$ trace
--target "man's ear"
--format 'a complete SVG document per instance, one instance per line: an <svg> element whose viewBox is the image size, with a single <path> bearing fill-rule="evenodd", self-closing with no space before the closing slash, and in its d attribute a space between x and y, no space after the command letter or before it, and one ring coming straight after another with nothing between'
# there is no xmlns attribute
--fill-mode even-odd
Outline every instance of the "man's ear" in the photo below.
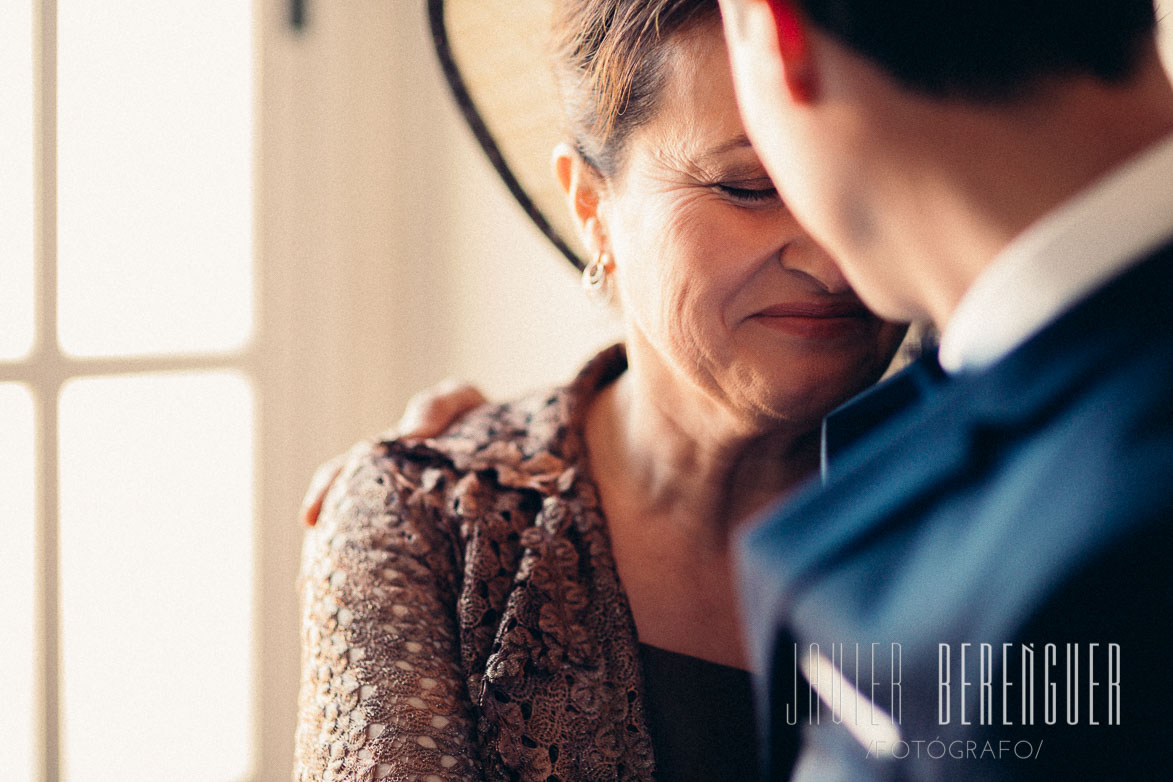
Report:
<svg viewBox="0 0 1173 782"><path fill-rule="evenodd" d="M794 102L800 104L808 104L818 96L817 71L812 53L810 23L791 0L743 0L746 7L740 24L744 26L744 35L757 37L763 46L767 47L768 56L776 56L787 91Z"/></svg>
<svg viewBox="0 0 1173 782"><path fill-rule="evenodd" d="M602 249L595 246L598 242L599 203L601 194L602 181L600 176L569 143L562 142L554 149L552 161L555 175L567 199L566 203L583 243L592 254Z"/></svg>

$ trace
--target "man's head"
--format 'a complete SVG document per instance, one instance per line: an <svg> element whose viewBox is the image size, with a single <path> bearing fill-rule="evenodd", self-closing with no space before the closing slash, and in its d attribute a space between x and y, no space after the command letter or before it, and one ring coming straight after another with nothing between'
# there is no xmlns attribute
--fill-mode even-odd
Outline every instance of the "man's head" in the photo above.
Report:
<svg viewBox="0 0 1173 782"><path fill-rule="evenodd" d="M839 257L850 280L868 304L887 317L941 317L980 269L974 265L1022 229L1007 212L1012 205L1027 223L1068 195L1062 189L1081 185L1113 156L1092 149L1102 128L1087 131L1087 171L1080 170L1083 148L1077 135L1103 94L1099 113L1108 115L1108 97L1126 92L1142 72L1160 71L1154 42L1155 14L1150 0L721 0L739 96L750 137L792 209L819 240ZM1051 176L1046 148L1034 149L1049 136L1075 156L1073 174ZM955 249L937 233L952 222L970 231L955 233ZM1036 204L1031 204L1032 184L1038 184ZM939 267L927 262L930 252L940 260ZM1121 125L1137 118L1119 116Z"/></svg>

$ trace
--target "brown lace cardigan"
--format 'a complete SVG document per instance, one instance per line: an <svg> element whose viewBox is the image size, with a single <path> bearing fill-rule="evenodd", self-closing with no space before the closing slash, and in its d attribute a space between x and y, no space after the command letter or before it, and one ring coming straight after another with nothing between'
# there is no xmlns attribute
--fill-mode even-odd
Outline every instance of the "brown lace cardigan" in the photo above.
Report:
<svg viewBox="0 0 1173 782"><path fill-rule="evenodd" d="M423 442L384 441L352 458L330 496L318 525L307 533L300 581L303 605L303 660L295 775L296 780L651 780L653 760L643 701L638 645L633 619L619 580L583 447L583 414L590 397L626 367L621 347L597 355L570 386L509 404L479 408L443 437Z"/></svg>

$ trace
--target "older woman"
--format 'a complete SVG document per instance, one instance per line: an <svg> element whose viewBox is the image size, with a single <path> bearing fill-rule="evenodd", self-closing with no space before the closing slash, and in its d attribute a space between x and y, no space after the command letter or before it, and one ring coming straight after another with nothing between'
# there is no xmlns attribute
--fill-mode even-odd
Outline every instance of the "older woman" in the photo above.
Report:
<svg viewBox="0 0 1173 782"><path fill-rule="evenodd" d="M297 764L298 779L736 779L752 777L754 758L745 653L731 584L730 531L815 471L819 422L829 410L879 378L904 332L864 310L829 257L806 236L781 202L744 135L736 104L715 0L568 0L561 5L555 32L571 139L557 151L555 170L591 259L587 278L598 290L614 289L627 340L593 359L570 385L507 404L479 408L442 436L426 441L385 441L349 462L308 538L303 574L305 630Z"/></svg>

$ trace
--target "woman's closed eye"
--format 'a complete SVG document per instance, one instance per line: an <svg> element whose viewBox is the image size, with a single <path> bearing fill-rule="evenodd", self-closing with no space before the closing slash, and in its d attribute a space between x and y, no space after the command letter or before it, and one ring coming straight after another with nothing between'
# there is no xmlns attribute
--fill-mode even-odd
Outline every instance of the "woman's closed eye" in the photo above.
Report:
<svg viewBox="0 0 1173 782"><path fill-rule="evenodd" d="M763 204L779 201L779 195L774 185L764 185L756 183L741 183L719 183L713 186L718 191L733 201L748 204Z"/></svg>

